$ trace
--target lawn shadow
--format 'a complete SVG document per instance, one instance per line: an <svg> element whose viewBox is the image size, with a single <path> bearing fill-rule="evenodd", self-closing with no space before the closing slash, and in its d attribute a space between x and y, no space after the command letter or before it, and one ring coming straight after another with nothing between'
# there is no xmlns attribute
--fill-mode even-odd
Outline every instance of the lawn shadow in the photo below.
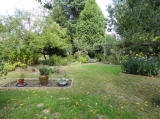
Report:
<svg viewBox="0 0 160 119"><path fill-rule="evenodd" d="M155 105L160 107L160 97L155 97L151 99L151 102Z"/></svg>
<svg viewBox="0 0 160 119"><path fill-rule="evenodd" d="M6 93L11 93L8 95L6 95L5 91L1 90L0 91L0 107L3 107L5 105L7 105L5 104L9 101L7 100L10 100L10 95L12 93L8 92Z"/></svg>

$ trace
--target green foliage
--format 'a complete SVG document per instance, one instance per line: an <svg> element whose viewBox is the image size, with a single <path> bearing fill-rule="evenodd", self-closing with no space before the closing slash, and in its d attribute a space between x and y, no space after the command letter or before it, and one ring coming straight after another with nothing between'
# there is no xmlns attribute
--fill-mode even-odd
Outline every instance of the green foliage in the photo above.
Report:
<svg viewBox="0 0 160 119"><path fill-rule="evenodd" d="M54 70L51 68L46 67L43 67L39 68L40 75L48 75L54 73Z"/></svg>
<svg viewBox="0 0 160 119"><path fill-rule="evenodd" d="M15 62L13 65L16 67L26 67L27 65L23 63L19 62Z"/></svg>
<svg viewBox="0 0 160 119"><path fill-rule="evenodd" d="M87 53L90 53L94 51L95 50L94 47L96 44L103 44L105 40L105 26L104 17L102 12L98 5L96 4L95 0L87 0L86 4L85 5L84 9L80 14L79 19L76 25L76 34L77 40L75 42L77 45L77 49L84 51Z"/></svg>
<svg viewBox="0 0 160 119"><path fill-rule="evenodd" d="M107 34L106 37L106 44L110 45L114 45L118 44L118 42L115 36L116 35L111 35Z"/></svg>
<svg viewBox="0 0 160 119"><path fill-rule="evenodd" d="M1 59L0 62L0 77L5 76L8 74L8 70L5 69L4 64Z"/></svg>
<svg viewBox="0 0 160 119"><path fill-rule="evenodd" d="M73 47L73 52L75 52L74 45L74 43L73 43L76 30L76 24L79 17L80 12L84 9L84 7L86 0L62 0L46 1L44 3L44 0L41 0L38 2L46 4L44 6L44 7L49 9L50 11L51 9L51 14L49 16L53 17L53 20L58 24L64 28L64 27L68 29L68 33L71 39L71 43Z"/></svg>
<svg viewBox="0 0 160 119"><path fill-rule="evenodd" d="M33 43L31 42L35 37L35 36L34 32L30 32L35 29L33 27L32 28L30 23L31 21L34 23L31 19L31 13L24 11L23 11L16 9L15 12L14 16L13 14L12 16L8 15L4 17L0 17L2 23L4 23L6 28L5 32L1 32L0 35L1 38L2 36L2 39L0 47L1 52L1 56L4 60L10 64L14 64L16 62L20 62L29 65L34 64L37 62L38 58L37 54L33 48L30 48L30 43ZM26 28L26 26L28 27L30 28ZM30 29L33 28L32 30Z"/></svg>
<svg viewBox="0 0 160 119"><path fill-rule="evenodd" d="M15 68L15 66L13 65L6 65L5 68L6 69L9 71L13 71Z"/></svg>
<svg viewBox="0 0 160 119"><path fill-rule="evenodd" d="M95 59L96 57L98 61L103 61L104 59L104 57L102 53L98 53L95 55Z"/></svg>
<svg viewBox="0 0 160 119"><path fill-rule="evenodd" d="M159 20L160 12L160 4L159 0L117 0L114 2L114 6L108 6L108 12L110 13L110 17L108 20L108 25L112 25L116 26L116 32L120 34L122 36L127 39L134 39L134 41L138 40L142 40L142 41L146 40L149 41L153 39L151 38L155 38L155 37L160 35L159 28L160 24ZM140 38L144 37L143 38L143 39Z"/></svg>
<svg viewBox="0 0 160 119"><path fill-rule="evenodd" d="M23 79L25 78L25 74L23 73L21 73L18 78Z"/></svg>
<svg viewBox="0 0 160 119"><path fill-rule="evenodd" d="M9 71L13 71L16 67L22 67L23 68L27 66L26 64L20 62L16 62L13 64L7 64L6 62L5 67L5 69Z"/></svg>
<svg viewBox="0 0 160 119"><path fill-rule="evenodd" d="M79 51L75 53L74 56L74 57L78 62L83 63L88 63L90 59L88 55L86 53Z"/></svg>
<svg viewBox="0 0 160 119"><path fill-rule="evenodd" d="M6 30L5 26L1 23L0 24L0 33L3 32L7 31Z"/></svg>
<svg viewBox="0 0 160 119"><path fill-rule="evenodd" d="M2 20L2 24L4 22L6 28L5 33L6 31L7 35L3 36L3 40L1 41L0 48L2 58L4 58L6 62L10 64L14 64L16 62L20 62L25 64L30 65L38 63L40 52L45 58L45 54L46 55L52 56L54 54L65 56L69 53L71 52L70 49L71 45L70 44L70 37L68 36L68 32L66 28L62 28L56 23L52 21L54 20L50 17L45 17L45 18L41 16L40 19L38 16L33 22L31 18L33 14L24 11L16 10L15 15L11 16L1 17L0 20ZM14 69L14 67L10 67L10 71ZM1 32L0 34L0 38L2 36ZM4 35L4 31L3 29L3 33Z"/></svg>
<svg viewBox="0 0 160 119"><path fill-rule="evenodd" d="M54 55L49 59L50 61L51 63L52 61L53 65L67 65L67 61L63 58L59 56L55 55Z"/></svg>
<svg viewBox="0 0 160 119"><path fill-rule="evenodd" d="M50 58L44 61L43 60L43 64L51 66L56 66L63 65L67 65L68 63L68 62L67 58L63 58L60 56L54 55L50 57L48 57Z"/></svg>
<svg viewBox="0 0 160 119"><path fill-rule="evenodd" d="M33 40L34 44L32 42L32 48L33 46L35 51L36 50L38 52L42 53L43 55L47 55L51 56L57 53L55 51L54 53L54 48L58 48L60 50L64 50L68 53L67 49L70 49L70 38L67 33L67 29L63 28L62 28L55 22L53 22L52 18L49 17L49 19L48 17L46 23L44 23L40 24L44 27L43 31L41 35L37 35L37 37ZM36 47L35 45L36 43ZM63 55L65 55L64 53Z"/></svg>
<svg viewBox="0 0 160 119"><path fill-rule="evenodd" d="M127 56L123 59L121 64L122 66L122 70L127 73L134 74L138 74L148 76L154 76L158 74L158 61L153 57L149 57L145 56L141 53L142 54L137 55L139 54L133 55L135 54Z"/></svg>
<svg viewBox="0 0 160 119"><path fill-rule="evenodd" d="M119 64L119 60L121 53L122 47L124 47L123 42L123 40L117 40L116 36L114 35L106 35L106 41L104 49L104 56L108 63Z"/></svg>
<svg viewBox="0 0 160 119"><path fill-rule="evenodd" d="M76 60L75 56L73 55L68 55L67 57L67 61L70 62L75 62Z"/></svg>
<svg viewBox="0 0 160 119"><path fill-rule="evenodd" d="M64 15L62 9L61 11L61 7L60 9L57 5L57 7L55 7L52 9L51 16L52 16L54 21L61 26L64 27L66 26L67 20L66 16Z"/></svg>
<svg viewBox="0 0 160 119"><path fill-rule="evenodd" d="M117 64L116 58L115 55L111 54L106 57L106 61L110 64Z"/></svg>
<svg viewBox="0 0 160 119"><path fill-rule="evenodd" d="M57 7L63 11L63 13L67 18L68 19L72 18L72 19L76 18L75 19L79 16L79 13L83 10L84 6L86 0L58 0L50 1L38 0L38 2L42 4L43 3L45 8L48 8L49 10L53 9Z"/></svg>
<svg viewBox="0 0 160 119"><path fill-rule="evenodd" d="M79 62L83 63L87 63L88 61L86 57L80 56L79 58Z"/></svg>

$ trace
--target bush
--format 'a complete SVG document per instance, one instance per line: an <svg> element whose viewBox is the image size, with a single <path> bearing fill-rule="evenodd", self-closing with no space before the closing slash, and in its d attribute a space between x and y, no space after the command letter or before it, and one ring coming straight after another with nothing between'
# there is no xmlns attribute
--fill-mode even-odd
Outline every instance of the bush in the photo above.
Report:
<svg viewBox="0 0 160 119"><path fill-rule="evenodd" d="M83 63L87 63L88 61L86 57L80 56L79 58L79 62Z"/></svg>
<svg viewBox="0 0 160 119"><path fill-rule="evenodd" d="M104 59L104 57L102 53L97 53L95 57L97 58L97 61L103 61Z"/></svg>
<svg viewBox="0 0 160 119"><path fill-rule="evenodd" d="M115 56L111 54L112 55L107 55L106 59L108 63L114 64L118 64Z"/></svg>
<svg viewBox="0 0 160 119"><path fill-rule="evenodd" d="M123 71L130 74L138 74L146 76L154 76L158 74L158 62L156 58L152 57L149 58L149 57L141 55L135 54L137 55L130 55L125 57L121 64L122 68Z"/></svg>
<svg viewBox="0 0 160 119"><path fill-rule="evenodd" d="M4 63L0 60L0 77L5 76L8 74L8 69L7 71L4 67Z"/></svg>
<svg viewBox="0 0 160 119"><path fill-rule="evenodd" d="M67 65L68 62L67 58L63 58L60 56L54 55L49 58L49 59L42 62L44 65L54 66L57 65L55 66L63 65Z"/></svg>
<svg viewBox="0 0 160 119"><path fill-rule="evenodd" d="M19 62L16 62L13 64L15 68L18 67L26 67L27 65L23 63Z"/></svg>
<svg viewBox="0 0 160 119"><path fill-rule="evenodd" d="M68 55L67 58L68 61L71 62L75 62L76 60L75 56L73 55Z"/></svg>
<svg viewBox="0 0 160 119"><path fill-rule="evenodd" d="M15 68L15 66L13 65L7 65L6 64L5 69L9 71L13 71Z"/></svg>
<svg viewBox="0 0 160 119"><path fill-rule="evenodd" d="M80 52L76 52L74 55L74 58L81 63L88 63L90 58L88 55L83 52L79 51Z"/></svg>
<svg viewBox="0 0 160 119"><path fill-rule="evenodd" d="M9 71L11 71L15 70L16 67L26 67L27 65L23 63L19 62L15 62L14 64L5 64L5 67L4 68Z"/></svg>

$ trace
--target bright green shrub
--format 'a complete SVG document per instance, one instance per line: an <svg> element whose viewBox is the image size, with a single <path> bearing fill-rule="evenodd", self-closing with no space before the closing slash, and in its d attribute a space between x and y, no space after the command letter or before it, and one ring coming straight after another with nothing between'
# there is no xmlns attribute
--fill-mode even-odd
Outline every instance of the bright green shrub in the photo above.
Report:
<svg viewBox="0 0 160 119"><path fill-rule="evenodd" d="M78 62L83 63L88 63L90 59L90 58L86 53L82 52L78 51L80 52L76 52L74 55L74 57Z"/></svg>
<svg viewBox="0 0 160 119"><path fill-rule="evenodd" d="M88 61L86 57L80 56L79 58L79 62L83 63L87 63Z"/></svg>
<svg viewBox="0 0 160 119"><path fill-rule="evenodd" d="M7 65L6 64L5 69L9 71L13 71L15 68L15 66L13 65Z"/></svg>
<svg viewBox="0 0 160 119"><path fill-rule="evenodd" d="M143 56L142 52L141 55L135 54L137 55L130 55L125 57L123 61L122 59L122 64L121 62L123 72L129 73L130 74L138 74L148 76L154 76L158 74L158 62L156 58L152 57Z"/></svg>
<svg viewBox="0 0 160 119"><path fill-rule="evenodd" d="M17 67L26 67L27 65L23 63L19 62L16 62L12 65L16 68Z"/></svg>
<svg viewBox="0 0 160 119"><path fill-rule="evenodd" d="M5 69L9 71L13 71L16 67L26 67L27 65L23 63L19 62L15 62L14 64L5 64Z"/></svg>

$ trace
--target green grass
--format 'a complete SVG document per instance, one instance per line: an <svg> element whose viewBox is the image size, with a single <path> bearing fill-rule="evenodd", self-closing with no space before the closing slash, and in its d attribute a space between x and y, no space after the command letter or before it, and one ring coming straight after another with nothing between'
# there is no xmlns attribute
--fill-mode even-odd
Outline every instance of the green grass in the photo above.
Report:
<svg viewBox="0 0 160 119"><path fill-rule="evenodd" d="M58 119L99 119L103 117L109 119L134 119L138 118L151 119L160 119L160 80L157 78L137 76L132 75L120 74L121 70L120 66L116 66L103 64L83 64L81 65L72 65L61 67L59 66L61 73L50 76L53 77L62 77L60 76L70 77L74 78L74 83L72 89L35 90L0 90L0 118L5 119L51 119L56 118L56 113L58 113ZM19 72L13 72L9 73L6 79L0 79L0 85L6 82L14 79ZM26 73L27 77L38 77L38 73ZM44 105L41 108L36 106L41 103ZM48 110L47 114L42 111Z"/></svg>

